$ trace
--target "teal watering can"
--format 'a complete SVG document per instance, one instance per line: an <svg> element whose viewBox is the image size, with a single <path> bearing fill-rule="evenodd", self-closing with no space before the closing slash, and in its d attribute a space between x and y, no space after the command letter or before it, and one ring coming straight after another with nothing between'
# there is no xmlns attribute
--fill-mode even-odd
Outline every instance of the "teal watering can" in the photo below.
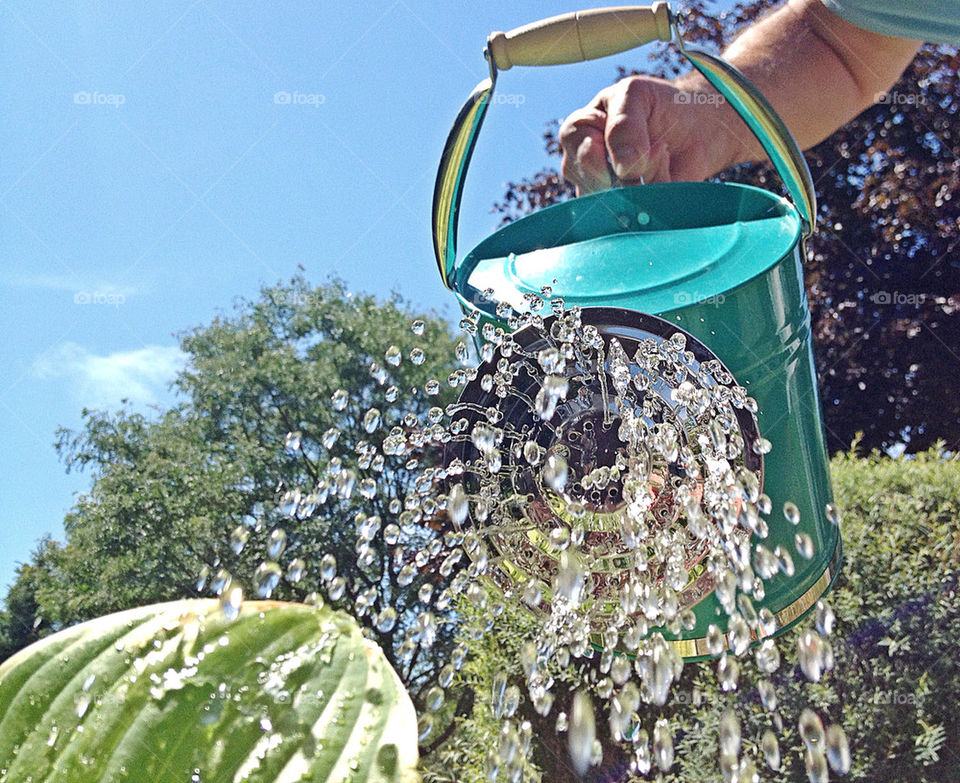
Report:
<svg viewBox="0 0 960 783"><path fill-rule="evenodd" d="M502 326L496 302L522 310L525 295L539 294L546 285L570 307L594 308L597 327L624 330L627 323L641 324L644 334L682 332L723 364L756 401L759 432L774 445L762 461L763 490L772 502L766 546L794 552L797 534L812 539L814 556L795 556L794 566L768 581L758 607L772 611L779 633L802 618L829 589L838 572L842 544L835 516L812 351L810 317L802 277L804 242L814 229L816 204L811 175L799 147L771 106L743 74L718 56L686 48L666 2L650 6L598 9L559 16L489 37L485 51L491 75L476 87L457 117L444 149L434 191L433 214L434 246L440 274L469 317ZM465 175L500 72L516 65L545 65L577 62L617 53L656 40L667 41L676 38L681 52L737 112L762 145L785 184L789 199L755 187L734 183L677 182L617 188L558 203L506 225L458 259L456 246L458 213ZM707 626L725 622L715 595L707 593L693 606L696 624L672 635L671 642L685 659L708 657Z"/></svg>

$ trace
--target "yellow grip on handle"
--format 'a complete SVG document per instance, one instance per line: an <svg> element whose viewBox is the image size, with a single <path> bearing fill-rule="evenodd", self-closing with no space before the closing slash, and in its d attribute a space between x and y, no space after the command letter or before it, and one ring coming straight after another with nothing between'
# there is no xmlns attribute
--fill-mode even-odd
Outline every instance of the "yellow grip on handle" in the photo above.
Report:
<svg viewBox="0 0 960 783"><path fill-rule="evenodd" d="M507 32L494 32L489 36L487 44L489 53L497 69L506 70L515 65L526 66L552 65L574 63L598 58L628 50L654 40L669 41L672 37L670 13L667 1L660 0L649 6L628 6L593 9L560 15L519 27Z"/></svg>

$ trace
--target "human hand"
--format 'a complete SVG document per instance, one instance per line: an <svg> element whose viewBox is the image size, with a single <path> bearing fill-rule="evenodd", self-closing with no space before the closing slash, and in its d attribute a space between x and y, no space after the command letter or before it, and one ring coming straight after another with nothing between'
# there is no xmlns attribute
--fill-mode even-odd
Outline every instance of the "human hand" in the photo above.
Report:
<svg viewBox="0 0 960 783"><path fill-rule="evenodd" d="M562 174L577 187L578 195L612 187L611 169L621 184L674 181L701 180L751 155L749 133L738 121L720 96L702 80L691 78L669 81L652 77L639 76L625 78L599 92L589 105L570 114L558 130L563 155Z"/></svg>

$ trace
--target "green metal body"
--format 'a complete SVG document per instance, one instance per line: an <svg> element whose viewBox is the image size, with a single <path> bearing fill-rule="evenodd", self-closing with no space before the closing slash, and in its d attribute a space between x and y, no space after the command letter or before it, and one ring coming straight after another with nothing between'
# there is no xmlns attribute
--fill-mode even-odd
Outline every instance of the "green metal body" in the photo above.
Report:
<svg viewBox="0 0 960 783"><path fill-rule="evenodd" d="M773 611L784 629L800 618L828 588L837 574L840 552L839 530L826 519L825 507L832 497L812 352L809 313L802 278L801 221L791 203L771 193L744 185L708 183L667 183L616 189L558 204L510 224L485 239L455 267L454 290L465 312L480 310L483 319L498 322L482 291L493 287L495 298L523 309L522 295L550 284L568 306L611 306L658 315L703 341L757 401L760 433L772 442L773 450L765 456L764 489L773 503L767 547L779 545L793 555L796 572L791 578L781 574L767 583L765 599L757 604ZM718 602L712 594L694 608L699 623L681 638L701 640L709 623L725 624ZM794 549L794 535L808 532L815 544L814 558L805 561ZM787 500L796 504L802 513L798 527L788 523L780 511ZM681 647L688 658L703 656L697 644Z"/></svg>
<svg viewBox="0 0 960 783"><path fill-rule="evenodd" d="M547 286L568 305L612 307L657 315L698 338L718 357L757 401L760 433L774 445L764 461L764 490L773 503L767 547L780 546L794 557L795 574L781 574L768 582L761 605L776 613L780 630L790 626L814 605L836 577L841 553L839 529L827 519L826 508L832 497L813 358L809 315L802 275L803 241L812 231L817 212L812 180L801 150L771 106L742 73L717 56L685 48L673 23L681 52L737 112L767 152L784 181L792 202L769 192L744 185L712 183L665 183L614 189L557 204L504 226L460 259L456 251L457 218L466 171L496 83L497 71L488 49L491 75L477 86L458 115L445 147L435 188L433 214L434 243L440 275L468 313L478 311L482 319L497 323L494 301L506 302L523 311L523 295ZM686 658L706 657L704 638L708 623L726 624L718 602L712 594L696 606L697 626L676 641ZM795 551L795 534L808 533L814 542L814 556L807 561ZM795 502L801 514L797 528L783 517L783 504Z"/></svg>

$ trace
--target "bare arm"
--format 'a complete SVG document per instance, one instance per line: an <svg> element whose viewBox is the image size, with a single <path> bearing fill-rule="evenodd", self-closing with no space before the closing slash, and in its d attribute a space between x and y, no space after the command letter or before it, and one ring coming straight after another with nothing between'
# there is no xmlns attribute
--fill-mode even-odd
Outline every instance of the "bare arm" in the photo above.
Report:
<svg viewBox="0 0 960 783"><path fill-rule="evenodd" d="M631 77L601 91L588 106L571 114L561 126L560 137L564 155L563 174L585 192L609 187L608 156L618 177L624 182L702 179L734 163L764 158L762 150L730 107L705 98L716 94L699 73L690 73L672 82L648 77ZM724 52L724 56L746 74L773 105L804 149L817 143L872 103L897 80L920 46L918 41L889 37L861 29L839 18L816 0L791 0L749 28ZM677 100L680 94L700 96L701 100Z"/></svg>

